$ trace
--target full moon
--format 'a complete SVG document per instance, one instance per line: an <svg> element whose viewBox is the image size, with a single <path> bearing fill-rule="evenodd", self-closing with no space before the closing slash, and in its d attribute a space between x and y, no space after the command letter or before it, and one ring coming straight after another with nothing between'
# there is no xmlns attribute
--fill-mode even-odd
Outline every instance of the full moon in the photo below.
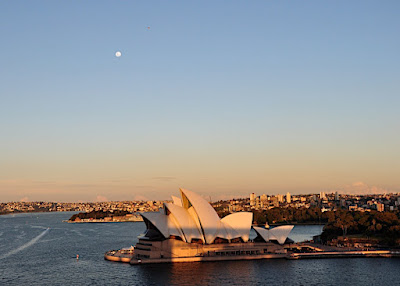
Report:
<svg viewBox="0 0 400 286"><path fill-rule="evenodd" d="M119 57L123 54L119 51L117 51L115 54L116 57Z"/></svg>

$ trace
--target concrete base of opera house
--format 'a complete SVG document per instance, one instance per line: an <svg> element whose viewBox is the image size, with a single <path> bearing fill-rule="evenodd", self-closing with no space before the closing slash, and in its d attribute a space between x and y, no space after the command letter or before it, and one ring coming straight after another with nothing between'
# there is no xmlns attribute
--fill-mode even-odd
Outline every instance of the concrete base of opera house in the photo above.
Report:
<svg viewBox="0 0 400 286"><path fill-rule="evenodd" d="M128 262L132 264L162 263L179 262L192 262L215 261L240 260L268 259L283 258L287 258L287 251L283 246L270 242L254 242L238 243L216 244L207 244L187 243L173 239L169 239L162 241L151 241L144 239L140 239L133 250L117 250L106 252L104 258L107 260L121 262Z"/></svg>
<svg viewBox="0 0 400 286"><path fill-rule="evenodd" d="M133 258L130 262L130 264L135 265L141 264L158 263L162 263L197 262L201 262L224 261L229 261L246 260L265 259L269 259L286 258L288 254L266 254L264 255L249 255L231 256L209 257L186 257L170 258L150 259L146 259L142 260Z"/></svg>
<svg viewBox="0 0 400 286"><path fill-rule="evenodd" d="M138 259L134 257L134 254L129 255L125 255L111 254L107 252L104 257L106 260L118 262L122 262L129 263L133 265L143 264L162 263L168 263L191 262L200 262L223 261L250 260L261 259L280 259L287 258L287 254L271 254L249 255L226 256L212 257L200 257L202 256L194 257L180 257L168 258Z"/></svg>

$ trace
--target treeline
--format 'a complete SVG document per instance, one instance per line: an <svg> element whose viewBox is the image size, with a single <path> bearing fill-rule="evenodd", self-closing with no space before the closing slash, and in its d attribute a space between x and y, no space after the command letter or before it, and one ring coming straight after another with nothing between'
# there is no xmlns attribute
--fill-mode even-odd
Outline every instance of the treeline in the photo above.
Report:
<svg viewBox="0 0 400 286"><path fill-rule="evenodd" d="M392 246L399 246L400 242L400 211L390 212L379 212L375 211L367 212L350 211L344 210L339 210L334 213L334 217L328 221L321 236L322 241L326 242L339 236L356 235L361 235L365 237L372 237L378 239L382 244Z"/></svg>
<svg viewBox="0 0 400 286"><path fill-rule="evenodd" d="M292 224L290 223L299 224L323 224L327 223L329 219L329 215L325 211L324 213L318 208L275 208L267 210L253 210L253 219L256 224L263 225L267 223L270 224Z"/></svg>
<svg viewBox="0 0 400 286"><path fill-rule="evenodd" d="M0 215L12 214L29 213L36 213L45 212L49 212L49 209L41 207L35 207L35 209L33 210L21 210L15 209L12 211L0 211Z"/></svg>
<svg viewBox="0 0 400 286"><path fill-rule="evenodd" d="M121 210L117 210L113 212L108 211L96 210L98 211L93 211L86 213L80 212L82 213L75 214L68 220L73 221L74 221L78 218L83 219L103 219L106 217L120 216L124 216L128 214L130 214L130 212Z"/></svg>

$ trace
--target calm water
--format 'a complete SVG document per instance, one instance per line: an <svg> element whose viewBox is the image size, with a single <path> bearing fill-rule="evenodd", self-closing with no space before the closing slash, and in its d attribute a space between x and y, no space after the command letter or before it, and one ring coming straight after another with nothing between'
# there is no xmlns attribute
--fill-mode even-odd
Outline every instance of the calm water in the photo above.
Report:
<svg viewBox="0 0 400 286"><path fill-rule="evenodd" d="M400 270L400 259L391 259L375 258L303 260L271 260L166 264L133 266L105 261L102 256L107 250L130 246L136 242L136 238L145 228L143 223L76 224L61 223L61 221L69 218L72 213L44 213L42 214L25 214L0 216L0 285L225 285L370 285L399 285L398 271ZM307 239L321 231L321 226L296 226L290 237L297 241ZM79 261L75 260L77 254L81 255Z"/></svg>

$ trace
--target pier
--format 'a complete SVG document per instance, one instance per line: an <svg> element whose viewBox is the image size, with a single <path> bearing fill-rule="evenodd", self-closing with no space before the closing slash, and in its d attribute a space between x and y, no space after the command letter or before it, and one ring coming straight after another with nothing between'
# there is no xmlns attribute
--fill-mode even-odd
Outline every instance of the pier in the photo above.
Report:
<svg viewBox="0 0 400 286"><path fill-rule="evenodd" d="M326 251L307 253L292 253L287 255L286 259L310 259L333 258L353 258L368 257L370 258L383 257L387 258L392 257L398 257L399 254L389 250L374 250L364 251Z"/></svg>

